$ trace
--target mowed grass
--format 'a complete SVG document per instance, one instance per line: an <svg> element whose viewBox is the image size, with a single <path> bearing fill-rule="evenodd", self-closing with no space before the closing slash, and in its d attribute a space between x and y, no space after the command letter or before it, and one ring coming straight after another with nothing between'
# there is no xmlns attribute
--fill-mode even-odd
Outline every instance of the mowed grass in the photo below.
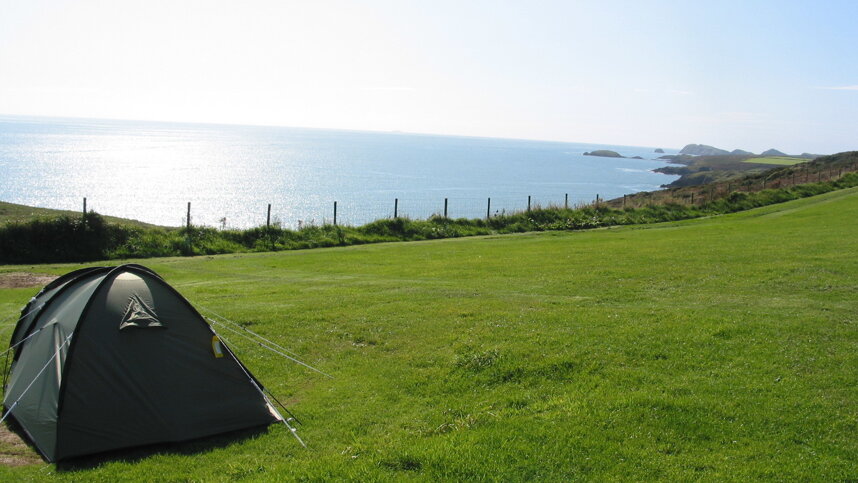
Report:
<svg viewBox="0 0 858 483"><path fill-rule="evenodd" d="M767 164L785 166L790 166L810 161L804 158L791 157L787 156L769 156L767 157L759 157L746 159L744 162L758 164Z"/></svg>
<svg viewBox="0 0 858 483"><path fill-rule="evenodd" d="M730 215L675 223L572 232L553 232L286 252L145 261L192 302L241 323L303 355L307 362L336 377L331 380L253 348L224 332L246 364L304 422L299 431L310 447L303 450L282 425L230 444L169 446L75 466L42 465L0 468L0 478L115 480L440 480L748 480L846 480L858 476L858 188ZM37 289L0 289L0 318L12 317ZM77 266L0 267L2 271L66 272Z"/></svg>

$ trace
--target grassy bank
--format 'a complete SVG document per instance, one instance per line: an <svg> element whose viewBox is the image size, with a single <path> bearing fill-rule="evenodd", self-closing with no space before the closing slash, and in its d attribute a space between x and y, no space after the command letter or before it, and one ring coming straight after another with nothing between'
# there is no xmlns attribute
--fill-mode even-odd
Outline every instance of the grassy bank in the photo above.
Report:
<svg viewBox="0 0 858 483"><path fill-rule="evenodd" d="M846 480L858 477L858 387L854 383L858 357L858 256L858 189L849 189L729 215L669 223L574 232L567 231L285 252L149 260L145 262L193 302L246 325L303 355L306 361L335 376L330 380L233 341L247 365L305 422L300 431L310 447L302 450L282 426L230 444L168 447L79 466L0 467L3 479L146 480L401 480L478 479L496 481L533 479L562 480ZM0 289L0 319L13 316L37 289ZM0 267L0 272L66 272L78 266Z"/></svg>
<svg viewBox="0 0 858 483"><path fill-rule="evenodd" d="M48 219L60 217L77 218L81 217L81 212L75 211L43 208L0 201L0 225L11 223L24 223L32 221L35 219ZM135 227L152 228L158 226L134 220L109 216L102 217L109 223L134 226Z"/></svg>

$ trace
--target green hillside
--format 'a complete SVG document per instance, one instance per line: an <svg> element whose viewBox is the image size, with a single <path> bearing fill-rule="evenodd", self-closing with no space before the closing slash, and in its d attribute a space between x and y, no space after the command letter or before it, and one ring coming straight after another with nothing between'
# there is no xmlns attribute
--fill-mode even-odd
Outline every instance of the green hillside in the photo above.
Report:
<svg viewBox="0 0 858 483"><path fill-rule="evenodd" d="M303 450L283 426L227 445L221 441L155 448L58 468L42 464L0 468L0 478L114 480L403 480L692 480L845 480L858 478L858 387L855 383L858 350L858 187L736 214L680 222L582 231L496 236L299 251L144 260L194 303L237 321L303 355L307 362L336 377L328 379L228 338L251 370L304 421L299 431L310 447ZM11 318L38 288L0 289L0 320ZM0 279L12 272L65 273L78 265L0 267Z"/></svg>
<svg viewBox="0 0 858 483"><path fill-rule="evenodd" d="M0 201L0 225L12 222L25 222L40 218L51 218L62 216L81 217L81 211L60 210L36 207ZM133 220L110 216L103 216L106 220L112 223L138 227L155 227L155 225Z"/></svg>
<svg viewBox="0 0 858 483"><path fill-rule="evenodd" d="M758 164L769 164L781 166L789 166L810 161L808 160L810 159L790 156L767 156L765 157L755 157L747 159L743 162Z"/></svg>

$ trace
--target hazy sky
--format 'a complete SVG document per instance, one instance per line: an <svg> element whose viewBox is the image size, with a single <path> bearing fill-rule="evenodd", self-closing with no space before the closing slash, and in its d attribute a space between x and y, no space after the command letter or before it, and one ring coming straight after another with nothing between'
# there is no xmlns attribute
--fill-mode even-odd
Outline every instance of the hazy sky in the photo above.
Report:
<svg viewBox="0 0 858 483"><path fill-rule="evenodd" d="M537 1L404 1L306 1L0 0L0 114L42 115L255 124L417 132L668 147L679 147L691 142L758 151L773 147L795 154L803 151L828 153L858 148L858 1Z"/></svg>

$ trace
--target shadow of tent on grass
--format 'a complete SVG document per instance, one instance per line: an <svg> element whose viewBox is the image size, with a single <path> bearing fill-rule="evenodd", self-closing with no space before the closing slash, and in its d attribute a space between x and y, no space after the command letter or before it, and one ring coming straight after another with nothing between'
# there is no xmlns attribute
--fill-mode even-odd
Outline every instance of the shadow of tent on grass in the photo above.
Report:
<svg viewBox="0 0 858 483"><path fill-rule="evenodd" d="M104 453L79 457L63 461L57 463L56 468L58 472L71 472L96 468L104 464L118 461L132 463L142 460L155 455L188 455L201 454L216 449L223 448L249 440L254 439L268 431L268 426L260 426L255 428L250 428L177 443L161 443L140 447L116 450Z"/></svg>
<svg viewBox="0 0 858 483"><path fill-rule="evenodd" d="M58 462L56 468L58 472L70 472L93 469L107 463L116 462L122 462L133 463L155 455L188 455L201 454L216 449L223 448L249 440L254 439L268 431L268 426L261 426L254 428L250 428L177 443L162 443L133 448L121 449L98 454L78 457Z"/></svg>
<svg viewBox="0 0 858 483"><path fill-rule="evenodd" d="M73 472L93 469L108 463L119 462L134 463L155 455L187 455L202 454L217 449L224 448L256 438L268 432L269 426L264 425L256 427L243 429L182 442L168 443L159 443L150 445L114 450L107 452L73 458L55 463L57 472ZM41 460L36 449L29 440L16 422L8 421L8 429L22 439L29 447L33 454L32 460Z"/></svg>

